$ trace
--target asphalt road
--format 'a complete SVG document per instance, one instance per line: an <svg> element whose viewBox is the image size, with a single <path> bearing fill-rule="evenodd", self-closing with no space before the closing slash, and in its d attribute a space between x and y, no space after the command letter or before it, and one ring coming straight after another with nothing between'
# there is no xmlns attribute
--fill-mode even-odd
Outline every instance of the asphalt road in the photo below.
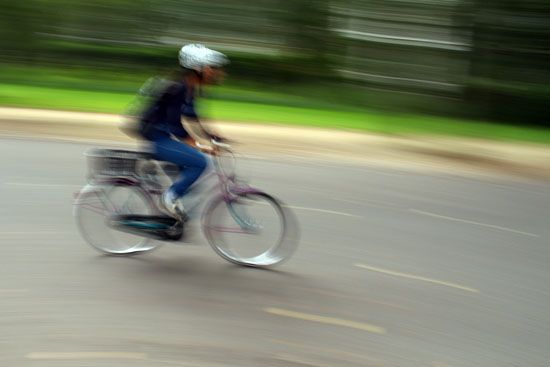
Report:
<svg viewBox="0 0 550 367"><path fill-rule="evenodd" d="M128 258L101 256L82 240L72 219L72 193L84 184L85 162L82 152L89 147L82 144L0 139L0 244L0 366L205 366L307 366L485 367L520 366L547 367L550 363L550 188L544 182L470 178L454 175L417 173L347 164L275 157L240 160L240 170L254 184L283 199L294 208L302 228L302 244L292 260L274 271L239 268L220 259L196 232L194 244L167 245L154 252Z"/></svg>

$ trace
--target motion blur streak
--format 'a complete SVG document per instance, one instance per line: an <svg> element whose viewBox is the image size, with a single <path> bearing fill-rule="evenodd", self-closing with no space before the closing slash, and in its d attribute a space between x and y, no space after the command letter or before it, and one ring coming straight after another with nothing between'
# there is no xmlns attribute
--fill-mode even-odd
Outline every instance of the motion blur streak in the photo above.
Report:
<svg viewBox="0 0 550 367"><path fill-rule="evenodd" d="M546 0L501 1L495 0L44 0L4 1L0 15L0 367L143 367L160 366L219 367L510 367L550 366L550 224L550 2ZM93 176L87 166L97 149L147 150L143 143L119 129L148 100L140 93L177 78L197 81L197 75L181 69L177 56L182 45L199 42L228 56L229 65L209 69L211 78L226 82L194 89L197 115L231 142L220 162L219 179L262 189L277 200L235 200L232 207L223 202L201 219L200 210L184 225L154 206L170 181L146 155L124 152L144 165L118 167L112 156L94 156L107 164ZM222 259L210 249L214 239L227 244L226 259L243 258L265 265L293 254L290 260L271 270L237 266ZM116 250L133 256L105 256L94 250L83 233ZM288 247L274 245L255 257L260 234L279 245L286 232ZM102 174L111 169L114 191L99 189ZM143 241L144 234L172 237L172 241ZM112 215L108 208L117 206L137 215ZM196 207L220 193L201 196L198 185ZM76 208L88 208L77 221L73 215ZM132 190L138 179L148 190ZM228 200L241 190L226 190Z"/></svg>
<svg viewBox="0 0 550 367"><path fill-rule="evenodd" d="M438 114L548 126L548 51L550 47L550 24L546 20L550 5L545 1L499 2L468 0L431 1L285 0L267 0L253 3L241 0L219 1L174 0L102 1L89 2L58 0L48 2L35 0L22 2L5 2L0 19L0 45L2 49L0 78L5 92L0 94L0 103L28 105L32 97L39 106L113 112L119 112L125 105L119 94L133 92L148 73L170 71L175 65L175 50L186 42L203 42L227 52L232 61L229 71L231 88L222 88L212 97L217 101L236 101L306 107L334 107L341 109L374 107L391 111ZM56 102L43 88L80 91L80 97L69 95ZM218 103L212 112L223 118L252 118L251 113L223 111ZM93 100L99 98L106 103L95 107ZM31 90L21 87L35 85Z"/></svg>

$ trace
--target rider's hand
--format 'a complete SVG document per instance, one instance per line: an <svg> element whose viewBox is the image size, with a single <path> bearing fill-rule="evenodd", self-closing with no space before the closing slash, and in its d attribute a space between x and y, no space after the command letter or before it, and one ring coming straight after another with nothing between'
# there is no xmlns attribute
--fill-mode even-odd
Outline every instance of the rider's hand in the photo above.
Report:
<svg viewBox="0 0 550 367"><path fill-rule="evenodd" d="M195 145L194 145L197 149L206 154L214 155L218 155L219 154L219 150L216 147L203 145L201 144L197 144L195 141Z"/></svg>
<svg viewBox="0 0 550 367"><path fill-rule="evenodd" d="M220 150L216 147L212 147L212 148L207 150L205 153L209 154L213 156L218 156L220 154Z"/></svg>
<svg viewBox="0 0 550 367"><path fill-rule="evenodd" d="M186 144L192 147L198 147L197 144L197 142L191 136L187 136L184 138L179 140Z"/></svg>

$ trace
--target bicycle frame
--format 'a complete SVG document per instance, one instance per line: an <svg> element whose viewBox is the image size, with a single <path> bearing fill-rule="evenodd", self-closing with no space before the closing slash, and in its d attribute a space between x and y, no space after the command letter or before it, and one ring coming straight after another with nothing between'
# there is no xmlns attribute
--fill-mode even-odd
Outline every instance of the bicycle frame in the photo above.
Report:
<svg viewBox="0 0 550 367"><path fill-rule="evenodd" d="M236 185L237 178L234 174L228 175L224 172L220 160L222 155L211 155L211 160L213 169L202 176L197 183L203 187L207 184L206 189L202 188L200 191L204 194L216 191L220 193L226 202L231 200L232 193L242 193L254 190L243 184ZM112 186L129 186L138 187L146 193L149 201L156 210L160 212L159 206L153 197L160 195L164 191L162 185L157 180L136 174L132 176L94 177L90 177L91 184L96 185L100 187L105 185ZM150 159L143 162L152 162L156 164L158 170L162 170L158 165L159 160ZM233 153L227 148L220 148L224 153L232 155ZM97 195L102 202L106 199L100 197L107 195ZM232 216L239 217L236 213L232 213ZM214 177L217 178L216 182L212 182ZM172 178L167 175L170 181L173 182ZM108 207L114 207L110 202ZM78 193L74 198L78 198Z"/></svg>
<svg viewBox="0 0 550 367"><path fill-rule="evenodd" d="M75 197L75 215L79 229L88 243L103 253L122 255L146 252L159 246L158 241L150 242L151 238L157 240L179 240L184 232L185 224L165 212L160 201L161 195L174 181L174 175L161 167L160 162L154 159L152 155L138 152L122 151L127 156L119 159L135 159L131 162L110 165L114 156L109 156L111 151L107 150L91 156L89 182ZM225 166L224 156L234 160L231 149L218 145L219 150L208 160L212 162L208 170L196 184L198 192L192 193L184 201L186 211L191 218L200 213L200 222L204 235L215 252L228 261L241 265L259 267L268 267L276 265L287 259L294 251L298 242L298 228L294 217L287 207L276 199L262 191L251 187L239 180L234 173L233 161L230 166ZM136 244L134 237L127 240L99 237L93 238L97 219L94 219L94 227L88 227L85 211L96 213L105 218L104 225L108 228L121 229L112 227L113 223L117 223L117 214L136 214L136 218L155 221L154 218L174 220L174 224L165 230L161 229L153 236L146 232L120 230L146 239ZM258 203L273 207L276 235L267 250L255 256L241 256L238 251L228 250L224 243L227 239L225 235L219 236L219 232L258 235L258 239L263 242L264 222L255 217L257 205L251 212L248 206ZM233 221L217 221L221 218L215 213L228 214ZM134 203L145 204L134 213L132 208ZM102 161L92 161L96 158L107 157L103 171ZM125 195L113 196L118 187ZM140 201L133 202L137 196L141 197ZM205 200L206 196L214 191L215 193ZM142 208L148 208L146 212Z"/></svg>

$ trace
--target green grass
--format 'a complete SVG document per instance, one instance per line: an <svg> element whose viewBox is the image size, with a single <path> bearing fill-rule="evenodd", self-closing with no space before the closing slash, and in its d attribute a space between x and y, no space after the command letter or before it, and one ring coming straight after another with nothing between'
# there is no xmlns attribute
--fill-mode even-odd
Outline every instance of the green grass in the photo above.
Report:
<svg viewBox="0 0 550 367"><path fill-rule="evenodd" d="M39 108L81 111L113 113L121 113L132 98L134 94L124 93L90 91L63 89L44 87L9 84L0 84L0 104L8 106Z"/></svg>
<svg viewBox="0 0 550 367"><path fill-rule="evenodd" d="M227 120L259 122L275 122L284 124L355 130L396 135L430 135L457 136L498 140L524 141L550 144L550 130L514 126L491 123L421 115L405 114L392 114L388 113L327 110L276 106L234 102L216 101L209 101L208 106L209 115L216 119Z"/></svg>
<svg viewBox="0 0 550 367"><path fill-rule="evenodd" d="M163 76L162 72L131 70L113 70L97 69L93 70L73 67L47 66L38 66L0 65L0 84L5 83L13 86L22 85L60 89L122 93L134 94L148 78L156 74ZM215 99L268 104L319 108L328 106L343 109L357 108L358 102L350 103L358 93L351 87L340 87L337 94L332 86L308 85L296 85L288 86L284 84L268 85L240 81L235 83L230 77L225 85L209 88L208 94Z"/></svg>
<svg viewBox="0 0 550 367"><path fill-rule="evenodd" d="M202 111L205 116L220 120L262 123L273 123L343 129L402 135L432 135L461 136L499 140L507 140L524 141L550 144L550 130L505 125L483 122L419 115L382 113L382 112L304 107L281 106L270 104L230 100L211 99L203 101ZM10 106L112 113L122 113L133 97L133 92L97 91L14 84L0 84L0 105Z"/></svg>

